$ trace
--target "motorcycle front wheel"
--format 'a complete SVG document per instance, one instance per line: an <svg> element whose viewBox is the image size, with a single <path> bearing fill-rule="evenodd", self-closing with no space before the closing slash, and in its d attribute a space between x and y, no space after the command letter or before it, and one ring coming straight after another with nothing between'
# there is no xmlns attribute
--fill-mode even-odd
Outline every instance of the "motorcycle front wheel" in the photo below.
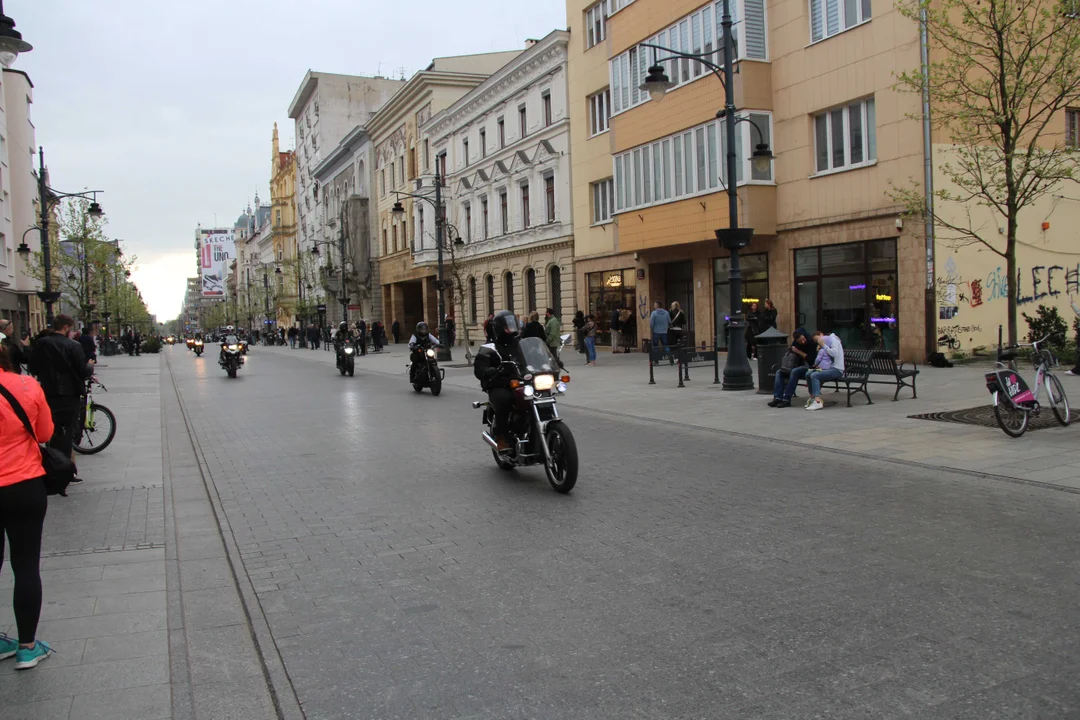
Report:
<svg viewBox="0 0 1080 720"><path fill-rule="evenodd" d="M430 385L431 392L433 396L438 396L441 391L441 379L438 375L434 375L431 380Z"/></svg>
<svg viewBox="0 0 1080 720"><path fill-rule="evenodd" d="M341 366L340 365L338 369L339 369L341 376L343 376L346 374L346 370L345 367Z"/></svg>
<svg viewBox="0 0 1080 720"><path fill-rule="evenodd" d="M551 461L545 464L545 470L550 484L558 493L568 493L572 490L576 483L578 472L578 454L574 438L568 427L561 422L555 422L548 427L547 434L547 442Z"/></svg>

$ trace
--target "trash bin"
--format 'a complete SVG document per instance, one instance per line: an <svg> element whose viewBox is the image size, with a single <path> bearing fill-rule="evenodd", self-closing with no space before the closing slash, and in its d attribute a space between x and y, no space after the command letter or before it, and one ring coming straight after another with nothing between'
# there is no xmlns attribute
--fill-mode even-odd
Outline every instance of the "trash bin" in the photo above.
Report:
<svg viewBox="0 0 1080 720"><path fill-rule="evenodd" d="M789 345L789 338L787 334L779 331L775 328L770 327L755 338L757 344L758 360L758 394L773 394L775 369L779 366Z"/></svg>

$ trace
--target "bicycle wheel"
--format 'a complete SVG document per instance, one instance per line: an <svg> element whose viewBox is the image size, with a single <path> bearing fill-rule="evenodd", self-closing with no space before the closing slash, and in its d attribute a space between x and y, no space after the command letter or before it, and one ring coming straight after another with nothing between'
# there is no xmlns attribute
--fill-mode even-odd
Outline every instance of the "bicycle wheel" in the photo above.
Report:
<svg viewBox="0 0 1080 720"><path fill-rule="evenodd" d="M1067 398L1062 385L1057 377L1053 375L1047 375L1046 380L1046 386L1053 413L1058 421L1062 426L1068 426L1071 420L1070 415L1070 411Z"/></svg>
<svg viewBox="0 0 1080 720"><path fill-rule="evenodd" d="M111 443L116 433L116 420L114 414L107 407L92 402L92 417L82 429L81 436L76 441L72 448L79 454L88 455L99 453Z"/></svg>
<svg viewBox="0 0 1080 720"><path fill-rule="evenodd" d="M1022 436L1026 432L1028 424L1029 413L1023 411L1016 408L1007 400L994 404L994 413L998 423L1002 430L1008 435L1015 438Z"/></svg>

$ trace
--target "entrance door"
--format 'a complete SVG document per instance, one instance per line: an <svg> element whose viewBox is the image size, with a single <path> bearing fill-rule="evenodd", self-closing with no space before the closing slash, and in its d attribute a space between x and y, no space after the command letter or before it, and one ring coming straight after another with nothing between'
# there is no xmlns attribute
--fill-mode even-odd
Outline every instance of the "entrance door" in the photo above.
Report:
<svg viewBox="0 0 1080 720"><path fill-rule="evenodd" d="M669 309L672 302L678 302L688 320L687 335L687 341L689 345L695 345L695 322L693 284L693 265L692 261L675 263L668 263L664 265L664 299L665 307Z"/></svg>
<svg viewBox="0 0 1080 720"><path fill-rule="evenodd" d="M819 319L818 288L819 281L800 281L797 286L796 321L796 327L805 328L811 335L817 330Z"/></svg>

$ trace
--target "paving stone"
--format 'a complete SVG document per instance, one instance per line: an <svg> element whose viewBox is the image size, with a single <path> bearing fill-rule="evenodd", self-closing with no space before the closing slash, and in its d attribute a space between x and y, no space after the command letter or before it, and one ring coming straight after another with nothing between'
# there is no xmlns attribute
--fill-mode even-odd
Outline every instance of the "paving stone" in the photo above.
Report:
<svg viewBox="0 0 1080 720"><path fill-rule="evenodd" d="M86 662L99 662L129 658L162 656L168 654L168 639L166 630L151 630L153 631L134 632L125 634L91 638L87 639L83 657Z"/></svg>
<svg viewBox="0 0 1080 720"><path fill-rule="evenodd" d="M82 694L75 697L72 707L72 717L81 720L168 720L172 719L170 686L166 683L111 691L106 693L96 693Z"/></svg>
<svg viewBox="0 0 1080 720"><path fill-rule="evenodd" d="M72 697L59 697L57 698L35 702L15 704L9 703L4 706L4 720L68 720L72 709Z"/></svg>

